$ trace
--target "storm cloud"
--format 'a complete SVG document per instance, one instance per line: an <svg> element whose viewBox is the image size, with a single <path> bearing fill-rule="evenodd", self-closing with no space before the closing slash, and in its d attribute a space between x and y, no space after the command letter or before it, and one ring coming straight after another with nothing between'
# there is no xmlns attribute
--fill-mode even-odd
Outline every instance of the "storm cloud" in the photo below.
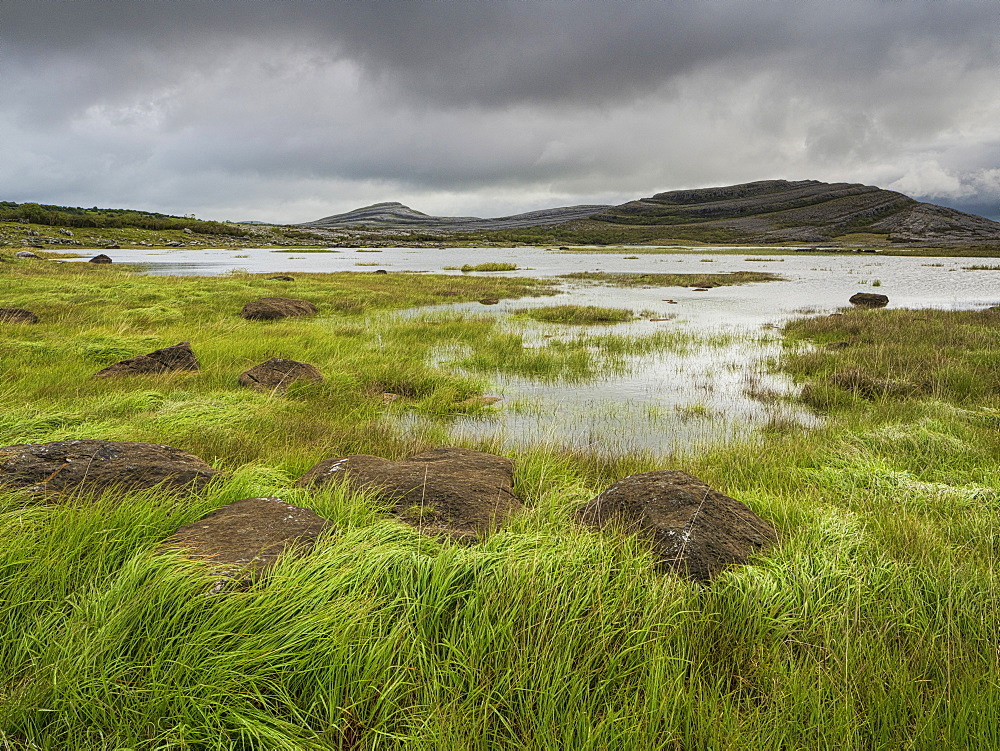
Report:
<svg viewBox="0 0 1000 751"><path fill-rule="evenodd" d="M692 0L681 2L596 2L592 0L352 0L341 2L4 0L0 13L0 200L138 208L219 219L304 221L378 201L397 200L429 213L491 216L574 203L620 202L664 190L775 178L865 182L1000 219L1000 3L975 1L851 2Z"/></svg>

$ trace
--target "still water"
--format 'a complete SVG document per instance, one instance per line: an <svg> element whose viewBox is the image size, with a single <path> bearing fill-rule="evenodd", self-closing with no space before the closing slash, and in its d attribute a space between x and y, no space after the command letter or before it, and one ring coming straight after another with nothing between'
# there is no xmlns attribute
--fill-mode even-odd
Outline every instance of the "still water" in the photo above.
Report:
<svg viewBox="0 0 1000 751"><path fill-rule="evenodd" d="M784 280L696 291L690 288L620 288L563 280L557 297L506 300L491 306L469 303L426 307L400 315L492 315L523 334L529 346L544 347L552 339L610 333L644 337L666 328L694 332L704 343L683 351L632 357L616 374L583 382L555 383L498 375L493 378L494 394L503 400L482 417L460 417L442 425L399 409L388 412L401 428L415 433L446 430L453 440L491 438L515 447L541 443L609 454L645 451L661 454L687 453L709 445L750 438L763 426L816 425L820 418L781 396L794 394L795 386L786 378L769 371L768 362L781 354L778 326L796 316L828 314L846 306L854 292L877 292L889 296L889 307L972 309L1000 304L1000 269L970 270L971 266L1000 266L994 259L888 257L868 254L778 255L759 247L736 255L700 248L694 252L650 254L634 248L612 253L569 253L537 248L338 249L327 252L248 250L117 250L114 261L142 264L147 273L157 275L222 275L238 269L253 273L370 272L377 268L393 273L462 273L444 268L495 261L517 264L518 270L504 274L549 278L580 271L655 273L722 273L732 271L766 271L781 275ZM629 323L596 327L571 327L510 320L509 313L517 308L560 304L595 305L630 308L643 317ZM450 367L448 352L436 359L442 367Z"/></svg>

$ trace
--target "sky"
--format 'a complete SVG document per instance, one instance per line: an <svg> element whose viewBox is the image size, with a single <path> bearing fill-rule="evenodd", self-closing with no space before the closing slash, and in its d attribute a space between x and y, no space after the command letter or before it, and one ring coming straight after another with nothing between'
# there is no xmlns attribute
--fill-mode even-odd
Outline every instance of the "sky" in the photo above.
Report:
<svg viewBox="0 0 1000 751"><path fill-rule="evenodd" d="M298 223L382 201L398 201L433 215L490 217L564 205L623 202L663 191L775 179L865 183L1000 220L1000 1L989 0L0 0L0 200L147 210L210 219Z"/></svg>

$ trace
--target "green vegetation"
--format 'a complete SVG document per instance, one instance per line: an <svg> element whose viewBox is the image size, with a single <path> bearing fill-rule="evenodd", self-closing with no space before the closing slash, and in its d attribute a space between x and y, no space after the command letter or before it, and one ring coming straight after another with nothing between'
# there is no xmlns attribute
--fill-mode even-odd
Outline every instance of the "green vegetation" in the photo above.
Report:
<svg viewBox="0 0 1000 751"><path fill-rule="evenodd" d="M736 285L750 283L782 280L781 275L765 272L740 271L716 274L706 273L624 273L602 272L577 272L561 275L560 278L577 280L622 287L711 287Z"/></svg>
<svg viewBox="0 0 1000 751"><path fill-rule="evenodd" d="M517 265L512 263L498 262L489 262L478 264L465 264L459 268L463 272L490 272L513 271L518 269Z"/></svg>
<svg viewBox="0 0 1000 751"><path fill-rule="evenodd" d="M0 496L0 741L11 749L471 749L749 749L998 748L997 613L1000 609L1000 391L997 346L1000 312L862 310L789 324L781 366L805 386L805 398L825 411L825 425L811 432L778 421L750 442L683 457L602 456L529 446L515 452L515 490L528 507L501 532L472 547L437 542L386 518L365 495L293 488L293 480L318 459L354 452L397 457L447 442L446 419L426 433L402 435L384 415L407 408L445 417L465 398L483 393L489 372L530 372L531 356L544 353L564 377L613 367L618 355L696 346L690 334L662 332L647 340L607 335L532 346L488 317L395 317L387 311L418 304L543 293L547 287L525 279L431 275L303 274L284 284L246 273L211 279L140 277L118 267L10 262L0 265L4 307L30 307L41 323L0 325L0 445L84 437L161 441L193 452L232 474L201 494L128 493L39 504L7 491ZM625 474L662 468L684 469L741 501L779 528L781 543L751 565L728 571L708 587L657 574L642 546L584 532L571 521L574 510ZM261 583L208 596L215 580L200 566L160 547L177 528L232 500L273 494L331 519L336 526L307 557L289 556ZM88 376L110 361L189 339L202 364L202 372L99 381ZM284 398L238 388L234 378L248 366L278 355L318 364L327 383L293 387ZM278 293L313 300L321 311L313 318L252 324L236 315L246 301ZM692 405L686 419L712 419L708 406ZM382 390L404 396L386 406Z"/></svg>
<svg viewBox="0 0 1000 751"><path fill-rule="evenodd" d="M969 271L994 270L1000 270L1000 265L972 265L974 266L962 267L964 271Z"/></svg>
<svg viewBox="0 0 1000 751"><path fill-rule="evenodd" d="M574 305L561 305L532 308L523 308L515 311L518 315L541 322L550 323L577 324L607 324L631 321L635 316L634 312L628 309Z"/></svg>

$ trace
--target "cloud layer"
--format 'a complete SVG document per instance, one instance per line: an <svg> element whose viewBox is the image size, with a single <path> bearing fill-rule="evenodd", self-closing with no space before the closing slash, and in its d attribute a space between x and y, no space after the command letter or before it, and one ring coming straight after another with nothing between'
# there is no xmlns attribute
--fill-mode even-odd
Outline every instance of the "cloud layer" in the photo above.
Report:
<svg viewBox="0 0 1000 751"><path fill-rule="evenodd" d="M4 0L0 22L0 199L78 205L124 206L214 218L303 221L379 201L398 200L430 213L492 216L562 204L619 202L665 190L775 178L865 182L1000 219L1000 7L993 0L886 2L733 1L596 3L589 0L384 0L329 2Z"/></svg>

